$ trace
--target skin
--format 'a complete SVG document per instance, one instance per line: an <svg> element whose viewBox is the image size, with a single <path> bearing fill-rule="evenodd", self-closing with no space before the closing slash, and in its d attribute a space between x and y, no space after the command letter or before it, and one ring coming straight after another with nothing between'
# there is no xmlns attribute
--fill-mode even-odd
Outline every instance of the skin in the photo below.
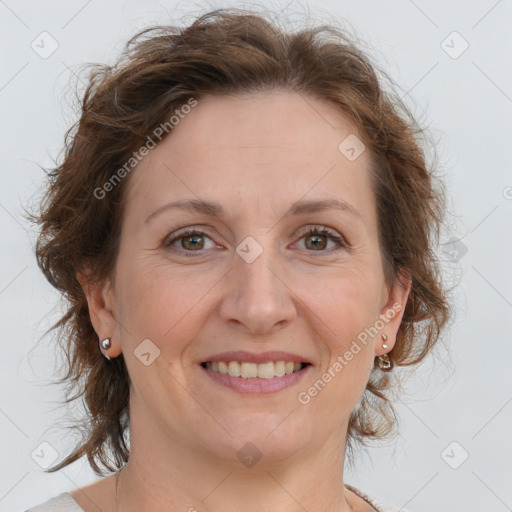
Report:
<svg viewBox="0 0 512 512"><path fill-rule="evenodd" d="M328 102L286 90L247 95L203 97L162 143L148 153L129 178L119 254L112 279L90 287L79 274L88 300L91 319L99 338L111 337L110 358L123 352L130 375L131 457L120 478L119 511L181 510L222 511L365 511L374 509L342 485L344 450L349 414L362 396L376 357L393 349L410 286L386 286L378 240L376 206L370 180L368 150L351 162L337 148L348 135L358 133L354 126ZM293 386L271 394L242 394L212 382L198 365L210 355L230 350L264 351L281 350L299 354L312 364L308 377ZM298 393L307 389L350 348L352 341L398 303L403 308L366 344L306 406L297 401ZM115 510L115 477L109 477L71 494L85 510ZM169 208L145 221L152 212L168 202L190 198L219 202L226 212L223 218ZM335 210L284 216L294 201L334 198L350 203L358 214ZM235 251L248 235L254 238L264 251L250 264ZM160 350L160 356L146 367L133 352L147 338ZM249 441L261 452L261 459L249 469L240 462L236 453ZM165 247L169 234L193 226L207 233L193 245L189 236ZM319 240L306 234L310 226L326 227L345 238L349 249L320 234ZM387 349L382 349L381 331L388 336Z"/></svg>

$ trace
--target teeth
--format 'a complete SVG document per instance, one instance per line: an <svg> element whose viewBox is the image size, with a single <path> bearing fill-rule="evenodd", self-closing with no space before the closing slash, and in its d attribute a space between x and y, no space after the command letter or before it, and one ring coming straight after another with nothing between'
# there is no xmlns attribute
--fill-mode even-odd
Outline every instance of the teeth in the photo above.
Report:
<svg viewBox="0 0 512 512"><path fill-rule="evenodd" d="M236 361L222 362L218 362L207 362L206 367L208 370L225 375L229 374L232 377L270 379L276 377L281 377L299 371L303 364L289 361L281 361L261 363L241 362Z"/></svg>
<svg viewBox="0 0 512 512"><path fill-rule="evenodd" d="M266 363L262 363L257 365L257 368L258 378L263 379L269 379L273 378L275 374L274 368L274 364L273 362L270 362Z"/></svg>
<svg viewBox="0 0 512 512"><path fill-rule="evenodd" d="M257 363L242 362L240 365L241 368L240 375L245 378L254 378L259 376L258 365Z"/></svg>
<svg viewBox="0 0 512 512"><path fill-rule="evenodd" d="M286 372L285 369L285 362L283 361L276 361L274 364L274 374L279 377L284 376Z"/></svg>
<svg viewBox="0 0 512 512"><path fill-rule="evenodd" d="M218 369L219 373L224 374L228 374L228 366L226 362L218 362ZM210 364L210 369L213 371L215 371L212 363L208 363L209 366Z"/></svg>
<svg viewBox="0 0 512 512"><path fill-rule="evenodd" d="M241 373L241 364L235 361L230 361L228 365L229 375L232 377L240 377Z"/></svg>

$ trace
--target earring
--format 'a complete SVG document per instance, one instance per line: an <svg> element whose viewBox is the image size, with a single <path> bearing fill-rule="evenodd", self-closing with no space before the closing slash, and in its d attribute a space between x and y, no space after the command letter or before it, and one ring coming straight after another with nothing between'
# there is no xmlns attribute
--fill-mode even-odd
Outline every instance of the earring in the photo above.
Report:
<svg viewBox="0 0 512 512"><path fill-rule="evenodd" d="M381 336L383 341L387 341L388 340L388 336L384 333L382 333ZM386 343L385 343L381 346L385 349L389 348L388 347Z"/></svg>
<svg viewBox="0 0 512 512"><path fill-rule="evenodd" d="M378 366L384 371L391 371L394 365L393 362L387 353L381 354L383 355L378 356L377 361ZM388 340L388 336L384 333L382 333L381 336L382 340L385 342ZM389 346L385 343L384 342L382 346L385 350Z"/></svg>
<svg viewBox="0 0 512 512"><path fill-rule="evenodd" d="M100 342L101 348L108 350L110 347L111 349L111 342L110 338L106 338ZM102 354L109 360L110 360L110 357L106 354Z"/></svg>
<svg viewBox="0 0 512 512"><path fill-rule="evenodd" d="M392 360L388 355L389 354L385 354L378 356L378 358L377 365L384 371L391 371L393 368L394 364Z"/></svg>

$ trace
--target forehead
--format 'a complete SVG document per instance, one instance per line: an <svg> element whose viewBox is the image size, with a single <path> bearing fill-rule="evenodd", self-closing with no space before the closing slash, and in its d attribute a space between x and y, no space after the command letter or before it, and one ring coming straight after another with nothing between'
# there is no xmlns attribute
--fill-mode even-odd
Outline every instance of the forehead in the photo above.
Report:
<svg viewBox="0 0 512 512"><path fill-rule="evenodd" d="M339 137L356 132L355 128L333 103L293 91L276 90L242 94L217 96L208 95L198 100L198 104L173 130L172 135L183 142L200 146L233 147L238 142L239 147L244 148L260 145L267 147L275 146L281 148L302 145L307 148L318 147L325 149L337 150Z"/></svg>
<svg viewBox="0 0 512 512"><path fill-rule="evenodd" d="M152 206L166 200L208 196L215 193L219 197L244 199L252 193L258 192L273 204L293 202L313 190L332 196L342 191L350 195L368 193L368 156L365 150L356 160L350 160L339 148L348 137L360 137L356 128L333 103L293 91L271 91L258 93L201 97L187 115L183 115L167 137L139 163L131 177L130 191L137 190L137 194L129 194L129 203L142 203L146 200Z"/></svg>

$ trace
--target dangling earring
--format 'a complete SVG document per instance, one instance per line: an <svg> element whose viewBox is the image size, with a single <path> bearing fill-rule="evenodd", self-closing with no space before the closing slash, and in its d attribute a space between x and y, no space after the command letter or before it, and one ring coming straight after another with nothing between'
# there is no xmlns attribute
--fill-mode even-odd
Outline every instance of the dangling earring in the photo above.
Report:
<svg viewBox="0 0 512 512"><path fill-rule="evenodd" d="M106 338L100 342L100 346L105 350L107 350L111 348L111 342L110 338ZM112 359L106 354L102 354L109 360Z"/></svg>
<svg viewBox="0 0 512 512"><path fill-rule="evenodd" d="M380 368L384 371L391 371L393 368L394 364L392 360L388 355L387 353L381 355L376 359L378 359L377 363ZM383 341L387 341L388 337L384 332L381 336ZM382 346L385 350L389 347L388 346L385 342Z"/></svg>
<svg viewBox="0 0 512 512"><path fill-rule="evenodd" d="M384 354L379 356L378 355L378 360L377 362L380 368L384 371L391 371L394 365L392 360L389 358L388 354Z"/></svg>

